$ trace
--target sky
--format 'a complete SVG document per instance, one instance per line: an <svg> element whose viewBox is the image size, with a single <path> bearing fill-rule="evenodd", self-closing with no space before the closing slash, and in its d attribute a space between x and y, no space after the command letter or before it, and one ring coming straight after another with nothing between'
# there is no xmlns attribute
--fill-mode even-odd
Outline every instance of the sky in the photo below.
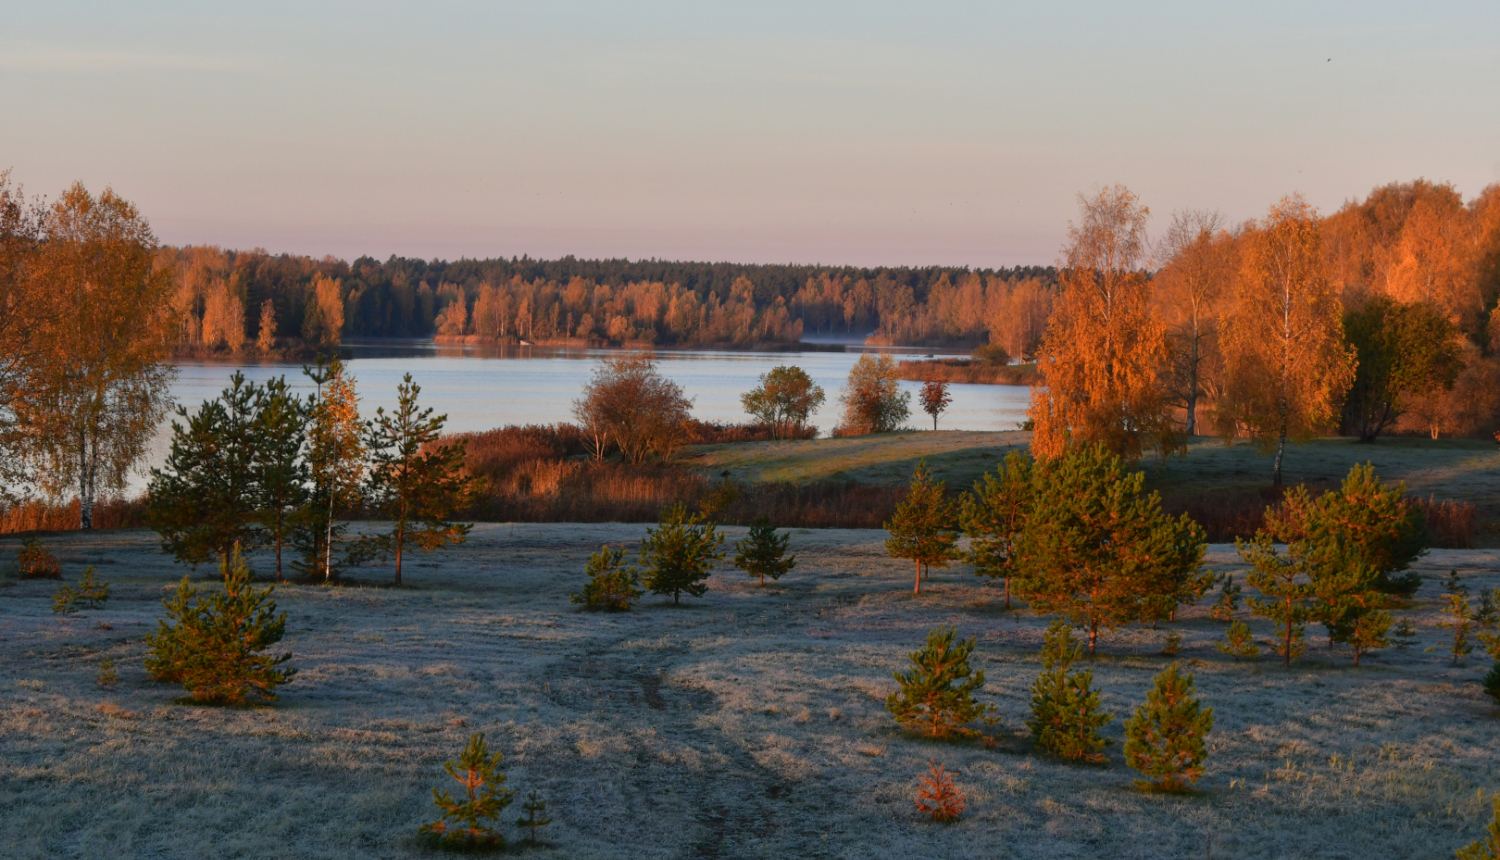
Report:
<svg viewBox="0 0 1500 860"><path fill-rule="evenodd" d="M1121 181L1150 206L1158 235L1176 210L1217 209L1234 222L1259 216L1282 195L1298 191L1326 213L1390 181L1450 181L1467 199L1500 179L1500 2L1399 3L837 2L467 2L45 3L0 1L0 165L30 192L54 197L75 180L97 191L108 185L143 209L161 242L344 257L618 257L805 264L1006 266L1054 263L1081 194Z"/></svg>

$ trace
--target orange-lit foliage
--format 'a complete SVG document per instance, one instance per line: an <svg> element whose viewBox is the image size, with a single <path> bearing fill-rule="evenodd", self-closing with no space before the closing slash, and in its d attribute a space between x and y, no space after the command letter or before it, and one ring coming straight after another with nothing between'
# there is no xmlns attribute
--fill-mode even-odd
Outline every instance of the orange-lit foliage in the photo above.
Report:
<svg viewBox="0 0 1500 860"><path fill-rule="evenodd" d="M920 777L920 787L917 793L915 803L919 811L930 816L935 823L954 823L967 807L965 796L954 785L950 775L945 771L944 766L932 759L928 775Z"/></svg>
<svg viewBox="0 0 1500 860"><path fill-rule="evenodd" d="M1224 396L1218 406L1219 430L1228 437L1244 432L1268 451L1274 449L1273 485L1281 486L1281 466L1287 439L1306 439L1330 429L1353 376L1353 353L1342 341L1342 307L1327 278L1321 247L1321 231L1316 212L1297 194L1272 206L1266 219L1245 237L1241 267L1232 304L1221 326L1221 346L1224 358Z"/></svg>
<svg viewBox="0 0 1500 860"><path fill-rule="evenodd" d="M1168 357L1164 328L1150 305L1151 285L1139 268L1145 253L1145 224L1149 211L1125 186L1115 185L1090 198L1081 198L1081 223L1071 226L1067 268L1059 276L1061 290L1038 357L1046 385L1033 391L1030 415L1036 426L1031 450L1040 458L1058 457L1070 445L1101 444L1117 455L1134 460L1145 450L1172 451L1177 445L1160 382Z"/></svg>
<svg viewBox="0 0 1500 860"><path fill-rule="evenodd" d="M78 529L80 521L79 501L75 498L65 503L31 500L0 507L0 535L34 531L60 531ZM93 529L107 529L140 527L146 525L145 504L143 500L106 499L95 502L93 510Z"/></svg>
<svg viewBox="0 0 1500 860"><path fill-rule="evenodd" d="M1170 383L1173 401L1185 411L1184 432L1190 437L1198 432L1197 414L1200 401L1215 394L1220 367L1217 325L1224 301L1230 293L1237 253L1234 238L1224 229L1222 216L1216 212L1175 213L1162 249L1165 260L1154 280L1154 302L1167 328L1167 336L1172 348Z"/></svg>

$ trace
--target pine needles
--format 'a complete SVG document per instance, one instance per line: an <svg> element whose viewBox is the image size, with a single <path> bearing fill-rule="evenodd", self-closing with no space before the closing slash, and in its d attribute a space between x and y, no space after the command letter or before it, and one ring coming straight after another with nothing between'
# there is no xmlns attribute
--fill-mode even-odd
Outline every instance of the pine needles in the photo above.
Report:
<svg viewBox="0 0 1500 860"><path fill-rule="evenodd" d="M972 695L984 685L984 672L971 669L969 658L976 644L975 639L957 640L953 628L938 628L930 631L925 648L910 655L913 669L894 674L901 687L887 698L886 708L905 729L934 738L972 734L964 726L978 717L982 711Z"/></svg>
<svg viewBox="0 0 1500 860"><path fill-rule="evenodd" d="M930 764L929 773L919 778L920 786L916 796L915 804L919 811L930 816L935 823L955 823L967 806L965 797L954 785L951 778L942 765L933 760Z"/></svg>
<svg viewBox="0 0 1500 860"><path fill-rule="evenodd" d="M506 777L499 769L503 755L499 753L489 754L483 732L472 734L458 761L445 761L444 770L465 789L456 801L448 790L433 789L433 803L443 812L438 820L421 826L419 833L435 846L451 850L470 851L496 850L505 847L505 837L491 822L497 823L505 807L513 801L515 791L503 787Z"/></svg>

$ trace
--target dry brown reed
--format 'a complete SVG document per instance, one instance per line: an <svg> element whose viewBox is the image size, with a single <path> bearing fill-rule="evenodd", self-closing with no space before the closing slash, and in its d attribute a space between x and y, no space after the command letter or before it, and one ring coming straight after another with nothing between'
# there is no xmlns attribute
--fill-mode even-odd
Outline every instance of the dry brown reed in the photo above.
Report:
<svg viewBox="0 0 1500 860"><path fill-rule="evenodd" d="M1415 502L1425 513L1428 528L1433 537L1434 546L1447 549L1473 549L1479 510L1474 503L1449 500L1440 500L1430 497L1426 499L1416 498Z"/></svg>
<svg viewBox="0 0 1500 860"><path fill-rule="evenodd" d="M1022 385L1028 386L1041 384L1041 377L1034 364L1024 365L1012 365L994 364L962 358L947 359L905 360L898 362L896 366L897 377L904 380L925 382L931 380L959 383Z"/></svg>
<svg viewBox="0 0 1500 860"><path fill-rule="evenodd" d="M31 500L0 508L0 534L9 534L39 531L65 531L78 529L80 522L80 504L76 498L66 502L52 502L41 500ZM131 499L108 499L95 502L93 513L93 527L97 529L110 529L136 527L146 525L145 502L143 498Z"/></svg>

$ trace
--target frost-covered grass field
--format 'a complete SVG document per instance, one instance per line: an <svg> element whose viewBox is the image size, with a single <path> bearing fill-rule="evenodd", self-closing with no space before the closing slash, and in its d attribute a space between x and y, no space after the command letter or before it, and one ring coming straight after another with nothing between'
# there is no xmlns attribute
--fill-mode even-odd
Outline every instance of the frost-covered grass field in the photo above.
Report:
<svg viewBox="0 0 1500 860"><path fill-rule="evenodd" d="M1478 689L1488 660L1477 653L1458 669L1422 647L1438 644L1438 575L1456 566L1474 587L1500 585L1500 552L1435 551L1421 563L1428 580L1411 609L1423 641L1408 652L1386 651L1359 668L1321 642L1288 673L1270 659L1236 664L1211 648L1222 629L1198 606L1175 623L1204 700L1216 713L1207 777L1190 797L1139 794L1120 753L1120 719L1111 724L1108 766L1072 766L1034 754L1022 735L1044 622L1022 611L1002 611L998 591L959 568L937 572L920 599L911 596L908 566L885 558L880 531L795 532L798 570L764 590L730 568L714 575L707 597L677 609L652 596L628 615L584 615L568 604L588 553L604 541L635 543L643 526L479 525L468 545L410 565L405 589L378 588L388 570L359 571L350 587L283 586L278 592L299 674L275 706L220 710L173 703L178 690L149 682L140 663L163 596L182 574L140 530L48 537L71 581L91 562L115 588L108 608L62 619L50 611L55 583L6 581L0 591L0 827L4 857L425 857L415 829L434 816L429 794L471 731L483 731L504 755L511 787L542 790L556 817L538 857L1439 858L1475 838L1489 817L1488 795L1500 789L1500 712ZM978 657L1007 736L996 745L922 742L898 731L882 703L928 629L945 623L979 639ZM1124 718L1168 659L1159 653L1166 630L1128 629L1103 638L1093 670L1107 706ZM936 826L918 817L911 799L930 758L946 764L971 805L961 823ZM102 690L95 679L106 656L120 667L117 687ZM1236 560L1231 548L1214 546L1210 562L1224 570ZM14 558L15 540L0 542L0 557Z"/></svg>

